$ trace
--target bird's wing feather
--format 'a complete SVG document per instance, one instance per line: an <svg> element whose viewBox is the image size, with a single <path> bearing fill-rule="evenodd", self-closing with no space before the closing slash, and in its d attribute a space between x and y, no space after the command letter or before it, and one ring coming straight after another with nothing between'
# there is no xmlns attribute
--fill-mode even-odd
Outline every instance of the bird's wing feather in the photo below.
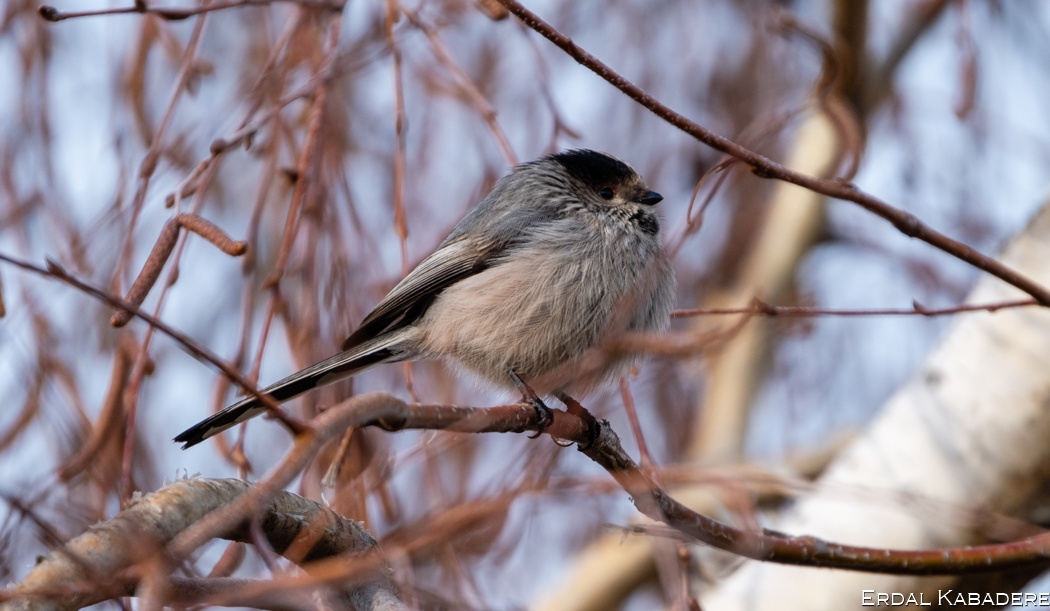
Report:
<svg viewBox="0 0 1050 611"><path fill-rule="evenodd" d="M494 257L503 250L505 243L491 242L481 247L474 241L458 240L444 245L424 260L397 285L390 292L365 318L357 329L342 343L341 350L348 350L383 333L410 324L419 318L442 290L462 279L478 273L490 266Z"/></svg>

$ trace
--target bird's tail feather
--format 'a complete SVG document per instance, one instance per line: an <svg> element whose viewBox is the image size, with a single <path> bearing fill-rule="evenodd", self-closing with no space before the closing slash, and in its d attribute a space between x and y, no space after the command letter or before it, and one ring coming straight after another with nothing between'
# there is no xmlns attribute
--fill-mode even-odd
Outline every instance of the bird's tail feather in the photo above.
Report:
<svg viewBox="0 0 1050 611"><path fill-rule="evenodd" d="M262 390L262 393L270 395L277 403L283 403L314 389L355 374L379 363L402 360L410 356L397 348L398 338L388 336L375 339L349 351L340 353L294 374ZM175 437L173 441L183 443L182 449L186 449L233 426L266 412L268 408L254 396L249 396L227 407L187 429Z"/></svg>

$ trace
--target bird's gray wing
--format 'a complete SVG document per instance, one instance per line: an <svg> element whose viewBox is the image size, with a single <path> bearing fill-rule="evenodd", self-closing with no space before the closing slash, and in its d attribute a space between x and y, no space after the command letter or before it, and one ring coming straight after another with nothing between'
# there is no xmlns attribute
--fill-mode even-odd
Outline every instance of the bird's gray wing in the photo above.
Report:
<svg viewBox="0 0 1050 611"><path fill-rule="evenodd" d="M344 351L389 331L406 326L419 319L442 290L455 283L499 263L506 252L524 239L540 225L547 225L558 218L557 198L544 196L546 192L536 193L527 174L520 167L498 181L490 194L461 220L435 253L426 258L385 297L341 346Z"/></svg>
<svg viewBox="0 0 1050 611"><path fill-rule="evenodd" d="M441 291L458 281L478 273L489 267L506 246L506 241L490 240L480 244L474 240L461 239L446 243L423 261L388 293L386 297L368 314L357 329L342 343L341 350L346 351L389 331L406 326L417 320L424 313Z"/></svg>

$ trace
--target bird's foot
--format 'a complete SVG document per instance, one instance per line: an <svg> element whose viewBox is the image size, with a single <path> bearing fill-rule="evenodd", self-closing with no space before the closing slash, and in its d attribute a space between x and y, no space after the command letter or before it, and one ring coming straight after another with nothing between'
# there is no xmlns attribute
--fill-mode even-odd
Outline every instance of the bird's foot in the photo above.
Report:
<svg viewBox="0 0 1050 611"><path fill-rule="evenodd" d="M522 394L524 402L530 404L536 412L538 421L535 434L529 436L530 440L536 438L543 434L548 426L554 421L553 412L543 401L530 386L526 383L512 370L508 370L508 373L515 385Z"/></svg>
<svg viewBox="0 0 1050 611"><path fill-rule="evenodd" d="M588 441L584 444L579 445L579 451L584 452L590 449L598 438L601 430L600 424L589 411L585 408L577 401L569 395L563 393L558 395L558 399L566 406L568 413L577 417L588 426Z"/></svg>

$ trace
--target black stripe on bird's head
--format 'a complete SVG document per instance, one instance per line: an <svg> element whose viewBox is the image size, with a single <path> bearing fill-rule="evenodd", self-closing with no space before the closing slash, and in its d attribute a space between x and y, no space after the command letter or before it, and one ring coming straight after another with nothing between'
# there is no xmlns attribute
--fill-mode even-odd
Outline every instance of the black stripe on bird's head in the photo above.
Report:
<svg viewBox="0 0 1050 611"><path fill-rule="evenodd" d="M550 159L562 165L571 177L596 191L608 185L623 185L633 182L639 178L637 174L629 165L609 155L591 150L583 149L575 149L551 155Z"/></svg>

